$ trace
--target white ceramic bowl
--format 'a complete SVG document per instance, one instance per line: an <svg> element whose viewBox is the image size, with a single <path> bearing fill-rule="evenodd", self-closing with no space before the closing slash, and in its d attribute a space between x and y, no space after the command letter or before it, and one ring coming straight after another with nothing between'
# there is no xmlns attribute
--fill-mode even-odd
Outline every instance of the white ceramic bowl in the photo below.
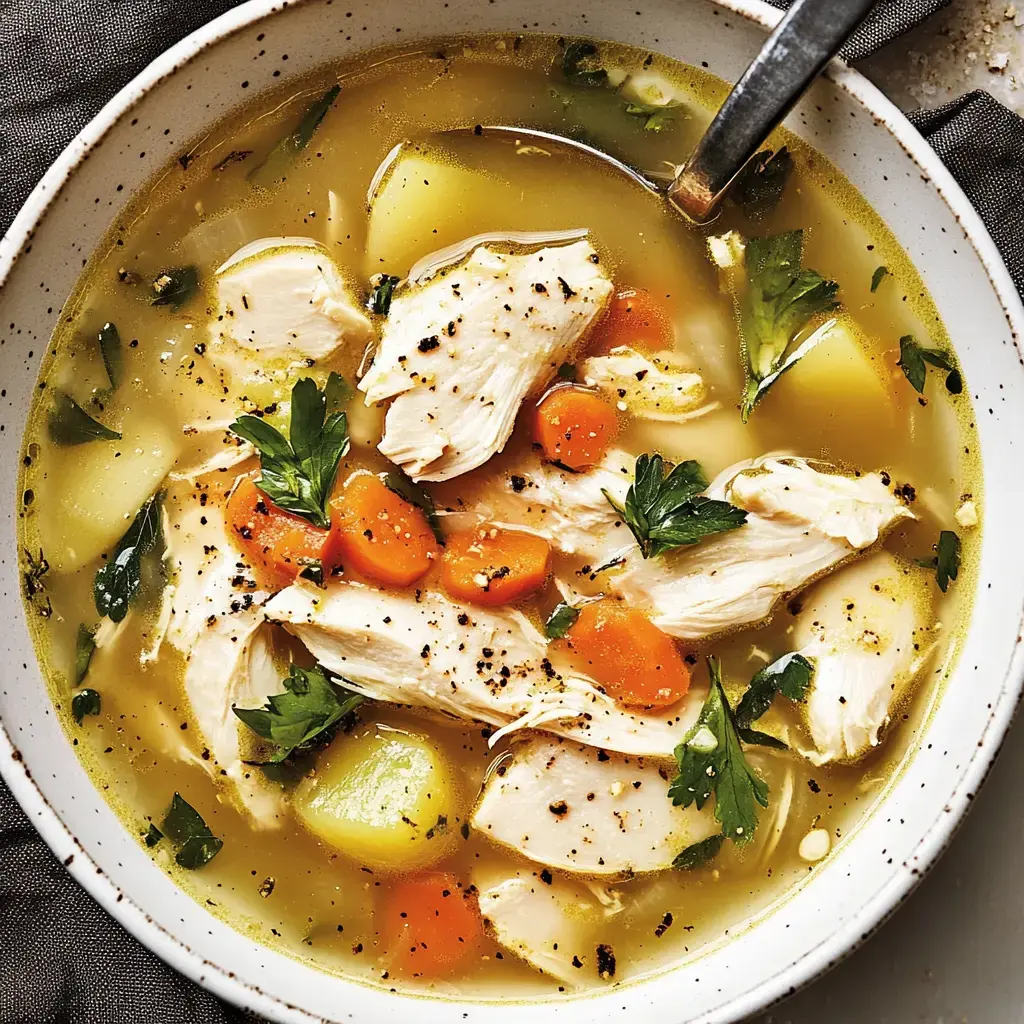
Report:
<svg viewBox="0 0 1024 1024"><path fill-rule="evenodd" d="M251 0L175 46L114 98L66 150L29 199L0 247L0 428L9 440L0 453L0 493L7 495L0 544L0 586L3 608L0 771L57 856L105 908L168 963L226 998L280 1022L506 1022L611 1022L642 1017L665 1023L737 1020L788 994L849 951L898 905L945 846L997 752L1021 690L1020 622L1024 598L1024 546L1019 537L1021 445L1024 441L1024 373L1016 342L1024 323L1024 310L989 235L953 179L902 115L860 75L836 64L788 120L791 127L839 165L889 225L919 269L954 340L976 410L984 463L985 528L974 617L955 676L923 728L919 750L870 816L798 892L769 914L703 956L637 983L522 1007L402 996L331 977L256 944L214 917L175 887L117 820L79 764L58 723L38 672L23 617L15 546L17 449L41 354L84 261L134 189L184 148L186 142L256 91L368 46L462 32L531 30L614 39L657 50L735 81L780 13L757 0L592 0L579 5L538 0L395 0L311 0L293 5Z"/></svg>

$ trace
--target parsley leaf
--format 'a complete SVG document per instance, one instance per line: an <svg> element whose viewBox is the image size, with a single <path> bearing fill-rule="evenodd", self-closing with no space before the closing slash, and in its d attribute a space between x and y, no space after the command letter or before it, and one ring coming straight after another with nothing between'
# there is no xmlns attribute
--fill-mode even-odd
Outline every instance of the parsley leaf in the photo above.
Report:
<svg viewBox="0 0 1024 1024"><path fill-rule="evenodd" d="M343 378L332 372L322 392L311 378L301 378L292 388L289 438L264 420L252 415L241 415L228 429L255 445L261 453L261 476L256 485L278 506L308 520L318 527L327 528L330 524L328 503L340 461L349 448L346 413L333 410L342 399Z"/></svg>
<svg viewBox="0 0 1024 1024"><path fill-rule="evenodd" d="M675 751L679 772L670 785L669 795L675 805L688 807L694 802L700 811L713 792L715 796L715 817L722 825L724 834L738 844L747 843L752 837L759 821L755 804L768 807L768 786L748 763L744 754L734 716L723 689L719 664L716 658L707 658L712 688L696 723Z"/></svg>
<svg viewBox="0 0 1024 1024"><path fill-rule="evenodd" d="M701 841L691 845L679 853L673 861L673 868L684 870L692 870L703 866L710 862L719 852L726 838L724 832L708 837Z"/></svg>
<svg viewBox="0 0 1024 1024"><path fill-rule="evenodd" d="M277 748L265 761L248 762L258 764L278 764L331 738L342 719L362 703L365 698L329 680L319 667L307 670L292 664L289 676L282 681L286 692L268 698L265 707L258 709L233 708L235 715L257 735L275 744Z"/></svg>
<svg viewBox="0 0 1024 1024"><path fill-rule="evenodd" d="M782 196L784 189L793 169L793 158L784 145L776 153L769 148L757 153L743 168L730 188L730 197L739 204L745 215L752 219L759 219L775 208Z"/></svg>
<svg viewBox="0 0 1024 1024"><path fill-rule="evenodd" d="M872 293L876 292L882 280L891 273L886 265L879 265L875 270L872 275L870 286L870 290Z"/></svg>
<svg viewBox="0 0 1024 1024"><path fill-rule="evenodd" d="M900 338L900 359L898 363L910 383L918 393L923 393L927 376L927 363L947 371L945 385L948 392L952 394L961 394L963 387L961 375L948 353L939 349L930 349L920 346L912 335L906 335Z"/></svg>
<svg viewBox="0 0 1024 1024"><path fill-rule="evenodd" d="M252 169L247 176L247 180L260 187L268 187L284 179L293 158L308 145L317 129L341 91L340 84L335 84L321 97L310 106L294 130L279 141L269 153L263 162Z"/></svg>
<svg viewBox="0 0 1024 1024"><path fill-rule="evenodd" d="M48 419L48 430L50 438L55 444L62 446L72 446L97 440L120 440L122 435L94 419L69 395L62 391L57 391L54 406Z"/></svg>
<svg viewBox="0 0 1024 1024"><path fill-rule="evenodd" d="M384 480L386 486L406 501L422 510L425 514L436 539L441 545L445 545L445 537L436 512L436 507L432 497L423 487L413 481L400 469L396 468L387 473Z"/></svg>
<svg viewBox="0 0 1024 1024"><path fill-rule="evenodd" d="M747 512L727 502L708 498L699 494L707 487L708 482L699 463L691 459L678 464L665 476L662 456L645 454L638 457L635 465L634 482L627 491L624 506L620 506L605 489L601 492L621 516L640 546L644 558L653 557L679 546L694 544L704 537L738 528L746 522Z"/></svg>
<svg viewBox="0 0 1024 1024"><path fill-rule="evenodd" d="M126 533L118 543L107 562L96 572L93 589L95 606L100 616L107 616L114 622L122 622L141 583L141 559L154 545L160 536L160 509L162 494L157 494L142 506Z"/></svg>
<svg viewBox="0 0 1024 1024"><path fill-rule="evenodd" d="M780 692L788 699L799 702L804 700L814 671L813 664L799 653L791 652L764 667L756 673L736 709L734 717L738 727L746 729L769 710L776 693Z"/></svg>
<svg viewBox="0 0 1024 1024"><path fill-rule="evenodd" d="M564 52L561 67L564 78L570 83L581 86L604 86L608 84L608 71L600 65L598 48L594 43L587 41L574 41L567 45Z"/></svg>
<svg viewBox="0 0 1024 1024"><path fill-rule="evenodd" d="M175 858L179 866L191 870L203 867L219 853L223 846L223 840L213 835L201 816L179 793L175 792L169 809L162 823L163 831L179 849Z"/></svg>
<svg viewBox="0 0 1024 1024"><path fill-rule="evenodd" d="M98 333L98 338L101 355L111 388L116 389L119 385L123 375L123 356L121 340L116 325L111 322L106 322Z"/></svg>
<svg viewBox="0 0 1024 1024"><path fill-rule="evenodd" d="M565 637L568 631L576 621L580 614L579 609L564 602L559 602L552 611L545 624L545 636L549 639L560 639Z"/></svg>
<svg viewBox="0 0 1024 1024"><path fill-rule="evenodd" d="M76 723L81 726L86 715L99 715L101 711L101 695L95 690L87 687L72 697L72 714Z"/></svg>
<svg viewBox="0 0 1024 1024"><path fill-rule="evenodd" d="M382 274L374 277L371 281L371 293L366 307L378 315L387 316L389 312L395 287L401 278L386 274Z"/></svg>
<svg viewBox="0 0 1024 1024"><path fill-rule="evenodd" d="M938 586L943 593L947 591L949 582L957 579L961 563L961 542L959 537L955 532L945 530L940 532L939 539L936 548L937 554L928 559L917 559L916 563L921 567L935 569Z"/></svg>
<svg viewBox="0 0 1024 1024"><path fill-rule="evenodd" d="M154 297L150 305L171 305L176 310L190 300L198 289L199 276L196 266L186 266L185 267L166 269L153 280L151 287Z"/></svg>
<svg viewBox="0 0 1024 1024"><path fill-rule="evenodd" d="M86 675L95 647L95 630L83 623L78 628L76 642L75 673L74 684L79 685Z"/></svg>
<svg viewBox="0 0 1024 1024"><path fill-rule="evenodd" d="M627 115L644 118L644 131L659 132L673 124L677 115L672 112L683 106L679 102L657 105L631 101L625 105L625 111Z"/></svg>
<svg viewBox="0 0 1024 1024"><path fill-rule="evenodd" d="M163 839L164 835L162 831L158 829L156 825L151 822L144 836L145 845L149 848L153 848Z"/></svg>

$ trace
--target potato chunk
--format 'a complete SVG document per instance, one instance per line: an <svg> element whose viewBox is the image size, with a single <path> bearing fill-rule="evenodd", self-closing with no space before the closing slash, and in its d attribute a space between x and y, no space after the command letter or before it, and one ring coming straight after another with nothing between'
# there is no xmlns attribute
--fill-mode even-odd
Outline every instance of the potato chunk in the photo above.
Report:
<svg viewBox="0 0 1024 1024"><path fill-rule="evenodd" d="M452 769L436 746L423 736L377 725L350 735L341 735L321 757L315 774L300 785L293 800L298 817L316 834L359 863L378 869L421 869L442 860L450 851L457 826L458 792Z"/></svg>

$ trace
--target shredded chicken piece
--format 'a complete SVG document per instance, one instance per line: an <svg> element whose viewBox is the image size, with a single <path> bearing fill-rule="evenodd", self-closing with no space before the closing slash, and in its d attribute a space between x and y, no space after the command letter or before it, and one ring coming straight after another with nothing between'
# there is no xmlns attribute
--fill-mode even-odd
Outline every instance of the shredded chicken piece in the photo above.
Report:
<svg viewBox="0 0 1024 1024"><path fill-rule="evenodd" d="M646 355L624 345L612 349L609 354L587 358L579 365L583 383L595 387L619 409L645 419L677 421L708 412L718 407L718 403L707 403L706 388L702 377L688 369L676 354L668 351Z"/></svg>

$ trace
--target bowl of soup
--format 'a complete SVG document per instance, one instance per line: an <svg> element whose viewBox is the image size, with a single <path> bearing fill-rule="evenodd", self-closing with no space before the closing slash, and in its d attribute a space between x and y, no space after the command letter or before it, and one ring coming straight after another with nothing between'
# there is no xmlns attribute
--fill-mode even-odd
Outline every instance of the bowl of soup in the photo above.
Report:
<svg viewBox="0 0 1024 1024"><path fill-rule="evenodd" d="M272 1020L619 1020L647 1011L667 1021L734 1020L793 990L870 934L943 848L997 750L1021 687L1017 646L1024 559L1015 528L1024 401L1016 336L1021 306L991 241L955 183L897 111L852 70L832 67L743 174L716 223L698 231L670 211L655 187L687 153L779 14L759 4L655 3L635 12L609 2L562 12L531 2L377 7L308 2L279 11L257 0L210 24L153 64L80 135L39 186L3 243L3 313L6 661L2 774L60 859L114 916L180 971ZM570 142L611 153L655 184L647 189Z"/></svg>

